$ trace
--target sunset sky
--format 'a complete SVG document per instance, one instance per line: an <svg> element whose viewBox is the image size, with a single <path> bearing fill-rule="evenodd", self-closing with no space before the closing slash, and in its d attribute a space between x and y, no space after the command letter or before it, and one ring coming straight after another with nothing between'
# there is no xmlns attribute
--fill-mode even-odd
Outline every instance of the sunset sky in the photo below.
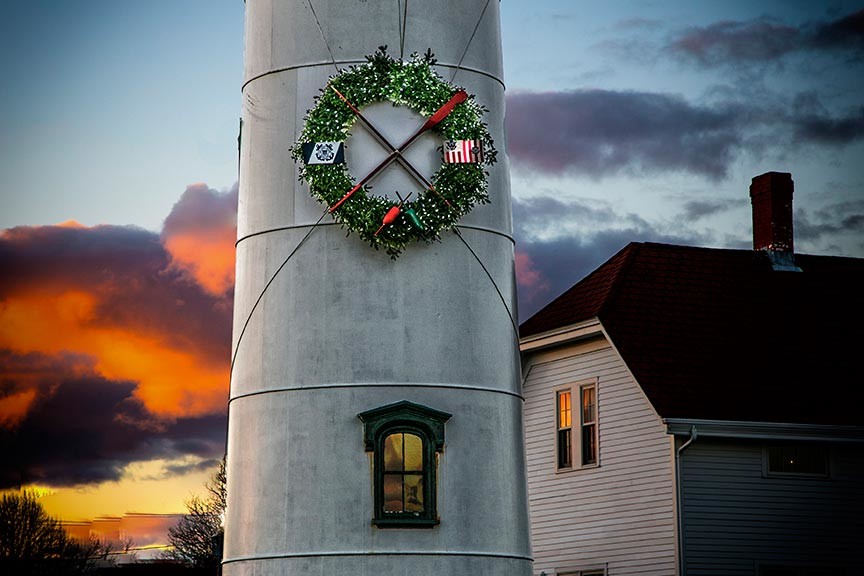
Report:
<svg viewBox="0 0 864 576"><path fill-rule="evenodd" d="M183 512L183 500L201 489L224 451L230 345L243 23L243 0L58 1L6 2L0 22L0 407L0 488L38 486L48 511L70 521L135 513L124 526L140 546L156 542L173 516L150 516ZM505 1L501 3L507 97L507 147L510 155L520 312L522 320L632 240L747 249L751 245L748 188L751 177L770 170L794 173L796 250L808 253L864 257L864 2L633 2Z"/></svg>

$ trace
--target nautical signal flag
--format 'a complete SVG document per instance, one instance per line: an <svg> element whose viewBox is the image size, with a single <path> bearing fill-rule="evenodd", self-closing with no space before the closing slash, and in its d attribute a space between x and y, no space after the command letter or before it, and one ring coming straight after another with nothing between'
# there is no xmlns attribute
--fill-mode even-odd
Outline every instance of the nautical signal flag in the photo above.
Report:
<svg viewBox="0 0 864 576"><path fill-rule="evenodd" d="M479 140L465 140L449 141L444 142L443 150L445 163L479 163L483 162L483 153L482 142Z"/></svg>
<svg viewBox="0 0 864 576"><path fill-rule="evenodd" d="M302 143L302 152L304 163L308 165L327 164L340 164L345 162L344 155L344 143L340 142L312 142L312 143Z"/></svg>

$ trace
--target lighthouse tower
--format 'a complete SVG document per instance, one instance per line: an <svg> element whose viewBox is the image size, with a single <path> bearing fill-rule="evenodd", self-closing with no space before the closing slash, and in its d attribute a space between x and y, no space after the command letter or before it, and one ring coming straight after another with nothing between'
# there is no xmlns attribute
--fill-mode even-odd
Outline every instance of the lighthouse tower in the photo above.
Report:
<svg viewBox="0 0 864 576"><path fill-rule="evenodd" d="M504 95L498 0L247 0L236 284L228 449L228 499L223 566L226 575L529 575L531 570L518 340L516 332L514 257L508 165L503 129ZM407 242L396 259L332 214L300 173L316 160L298 153L310 110L322 103L334 77L362 64L384 45L390 62L409 62L412 53L435 54L426 64L447 84L462 88L472 101L488 110L482 118L498 151L495 165L485 165L488 199L459 214L457 228L443 227L435 240ZM442 163L443 135L423 128L432 115L390 101L357 105L358 118L344 143L328 142L319 161L344 162L355 184L369 173L368 189L398 207L408 194L416 201Z"/></svg>

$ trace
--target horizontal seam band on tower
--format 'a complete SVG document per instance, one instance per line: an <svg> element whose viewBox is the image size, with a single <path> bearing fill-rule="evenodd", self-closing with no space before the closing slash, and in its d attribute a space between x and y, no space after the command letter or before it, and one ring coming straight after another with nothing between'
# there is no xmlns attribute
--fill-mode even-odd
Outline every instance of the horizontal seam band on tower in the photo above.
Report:
<svg viewBox="0 0 864 576"><path fill-rule="evenodd" d="M314 222L313 224L303 224L281 227L258 231L244 236L235 242L235 249L243 241L253 237L275 232L306 228L315 226ZM512 235L486 227L469 225L458 225L460 229L467 229L485 232L501 236L507 239L515 245L515 241ZM317 224L318 227L325 226L330 226L337 225L336 221L325 223Z"/></svg>
<svg viewBox="0 0 864 576"><path fill-rule="evenodd" d="M267 76L283 72L300 69L301 68L328 67L337 64L357 64L366 62L366 60L345 60L336 62L330 61L326 61L300 64L271 70L262 73L252 77L244 82L241 87L241 93L245 90L248 85L254 81ZM507 89L502 79L487 72L474 68L438 62L434 65L446 68L455 68L461 71L471 72L477 74L487 77L499 83L505 89Z"/></svg>
<svg viewBox="0 0 864 576"><path fill-rule="evenodd" d="M533 557L516 554L472 551L394 551L344 551L299 553L265 554L222 559L222 564L245 561L272 560L270 559L293 558L335 557L354 556L457 556L497 558L527 561L533 562Z"/></svg>
<svg viewBox="0 0 864 576"><path fill-rule="evenodd" d="M263 230L246 235L238 239L235 243L235 248L243 241L250 238L275 232L298 229L302 229L314 227L331 226L338 224L335 222L328 222L326 223L321 223L317 224L313 223L305 224L301 224L290 226L286 226Z"/></svg>
<svg viewBox="0 0 864 576"><path fill-rule="evenodd" d="M351 384L347 383L331 384L321 384L305 386L290 386L245 393L230 397L228 401L229 406L233 401L249 397L281 392L302 391L315 391L325 389L358 388L370 388L374 387L389 388L399 387L416 388L443 388L497 393L512 396L524 401L524 397L518 393L506 390L486 387L450 384L426 383L395 383L369 383Z"/></svg>

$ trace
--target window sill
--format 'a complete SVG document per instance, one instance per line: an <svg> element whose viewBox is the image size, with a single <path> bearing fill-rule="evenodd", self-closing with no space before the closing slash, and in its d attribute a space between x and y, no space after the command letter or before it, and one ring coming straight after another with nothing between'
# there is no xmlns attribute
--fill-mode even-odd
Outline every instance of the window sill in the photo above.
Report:
<svg viewBox="0 0 864 576"><path fill-rule="evenodd" d="M432 528L440 523L438 519L415 517L399 517L397 518L377 518L372 520L372 524L380 528Z"/></svg>
<svg viewBox="0 0 864 576"><path fill-rule="evenodd" d="M581 466L577 467L565 468L559 468L555 470L555 474L566 474L576 472L596 469L600 467L599 463L595 464L588 464Z"/></svg>
<svg viewBox="0 0 864 576"><path fill-rule="evenodd" d="M785 472L778 472L772 471L763 473L763 478L770 479L801 479L824 480L830 479L830 475L826 473Z"/></svg>

